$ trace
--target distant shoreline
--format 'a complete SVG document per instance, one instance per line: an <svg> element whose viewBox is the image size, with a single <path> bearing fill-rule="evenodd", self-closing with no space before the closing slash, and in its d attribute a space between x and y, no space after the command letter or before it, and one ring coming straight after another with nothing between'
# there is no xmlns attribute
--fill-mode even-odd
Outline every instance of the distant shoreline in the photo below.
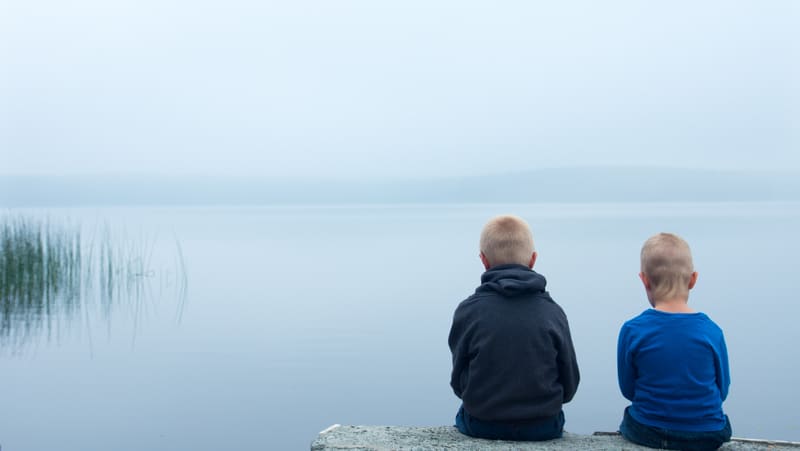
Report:
<svg viewBox="0 0 800 451"><path fill-rule="evenodd" d="M148 205L180 205L195 206L224 205L295 205L414 204L561 203L746 202L783 202L800 201L800 174L788 172L739 172L646 168L562 168L497 175L391 180L385 181L299 180L246 177L148 176L0 176L0 207Z"/></svg>

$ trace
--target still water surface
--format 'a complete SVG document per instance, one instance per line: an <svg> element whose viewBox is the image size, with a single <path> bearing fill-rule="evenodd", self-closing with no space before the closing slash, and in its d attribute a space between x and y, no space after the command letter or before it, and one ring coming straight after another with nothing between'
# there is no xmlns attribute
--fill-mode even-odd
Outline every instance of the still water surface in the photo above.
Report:
<svg viewBox="0 0 800 451"><path fill-rule="evenodd" d="M800 204L596 204L277 207L140 208L8 210L0 214L35 216L81 224L85 243L101 223L128 240L147 243L150 271L133 296L122 294L114 303L86 300L80 315L61 315L56 308L42 327L5 341L0 352L3 408L0 412L0 445L7 450L135 450L306 449L319 430L333 424L449 425L459 404L448 385L451 360L446 342L453 308L477 286L482 268L477 257L477 238L483 223L494 214L513 213L525 217L532 226L540 255L536 269L548 278L548 289L569 317L583 378L577 396L565 409L569 432L615 431L625 404L616 386L615 347L620 324L648 307L637 277L639 247L648 236L660 231L678 232L691 243L700 277L689 303L710 315L725 331L731 361L732 387L725 406L737 436L800 441L800 391L797 387L800 302L796 290ZM175 269L175 239L180 243L185 269ZM25 319L16 315L9 324L10 332L25 330ZM181 271L185 271L185 291L177 290Z"/></svg>

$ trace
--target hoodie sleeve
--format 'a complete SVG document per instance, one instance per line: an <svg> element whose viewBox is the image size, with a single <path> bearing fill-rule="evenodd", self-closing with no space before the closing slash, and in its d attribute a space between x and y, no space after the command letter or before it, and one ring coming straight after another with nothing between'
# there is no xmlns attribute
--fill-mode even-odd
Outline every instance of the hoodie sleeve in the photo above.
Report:
<svg viewBox="0 0 800 451"><path fill-rule="evenodd" d="M462 398L463 387L463 382L466 378L469 360L468 352L468 339L466 335L465 318L462 309L457 307L453 320L449 335L448 342L452 357L452 370L450 384L457 397Z"/></svg>
<svg viewBox="0 0 800 451"><path fill-rule="evenodd" d="M557 355L557 363L559 375L559 381L563 388L563 402L566 403L572 400L577 390L580 379L580 375L575 351L566 317L564 315L564 328Z"/></svg>

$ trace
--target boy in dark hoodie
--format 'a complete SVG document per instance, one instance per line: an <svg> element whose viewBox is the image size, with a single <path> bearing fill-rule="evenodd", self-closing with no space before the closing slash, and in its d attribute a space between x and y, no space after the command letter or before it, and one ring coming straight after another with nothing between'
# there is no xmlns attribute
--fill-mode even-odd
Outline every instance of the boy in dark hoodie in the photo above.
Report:
<svg viewBox="0 0 800 451"><path fill-rule="evenodd" d="M480 258L486 270L475 293L460 303L455 312L448 340L453 362L451 386L463 403L456 416L456 426L462 433L475 437L506 440L547 440L562 437L564 418L562 406L573 398L579 382L579 372L566 315L545 289L546 279L532 269L537 258L530 229L525 221L518 217L507 215L493 218L485 225L480 238Z"/></svg>

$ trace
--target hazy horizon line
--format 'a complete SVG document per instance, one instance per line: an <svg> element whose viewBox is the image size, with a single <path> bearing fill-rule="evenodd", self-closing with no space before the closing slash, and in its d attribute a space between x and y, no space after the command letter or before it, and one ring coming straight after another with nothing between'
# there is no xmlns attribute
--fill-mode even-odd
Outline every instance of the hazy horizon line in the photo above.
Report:
<svg viewBox="0 0 800 451"><path fill-rule="evenodd" d="M323 176L298 174L289 175L239 173L211 173L189 172L184 173L127 171L55 173L0 173L0 178L50 178L54 179L79 178L105 178L112 177L135 178L139 177L152 178L195 178L228 179L236 178L245 179L269 179L279 181L329 181L334 182L377 181L429 180L480 177L511 176L539 172L573 170L597 170L610 171L615 170L640 171L689 172L694 173L776 175L800 174L800 168L733 168L651 165L632 164L586 165L559 165L545 166L527 169L512 169L504 171L494 171L437 175L399 174L384 175L380 174L373 175L367 174L357 176L332 174Z"/></svg>

